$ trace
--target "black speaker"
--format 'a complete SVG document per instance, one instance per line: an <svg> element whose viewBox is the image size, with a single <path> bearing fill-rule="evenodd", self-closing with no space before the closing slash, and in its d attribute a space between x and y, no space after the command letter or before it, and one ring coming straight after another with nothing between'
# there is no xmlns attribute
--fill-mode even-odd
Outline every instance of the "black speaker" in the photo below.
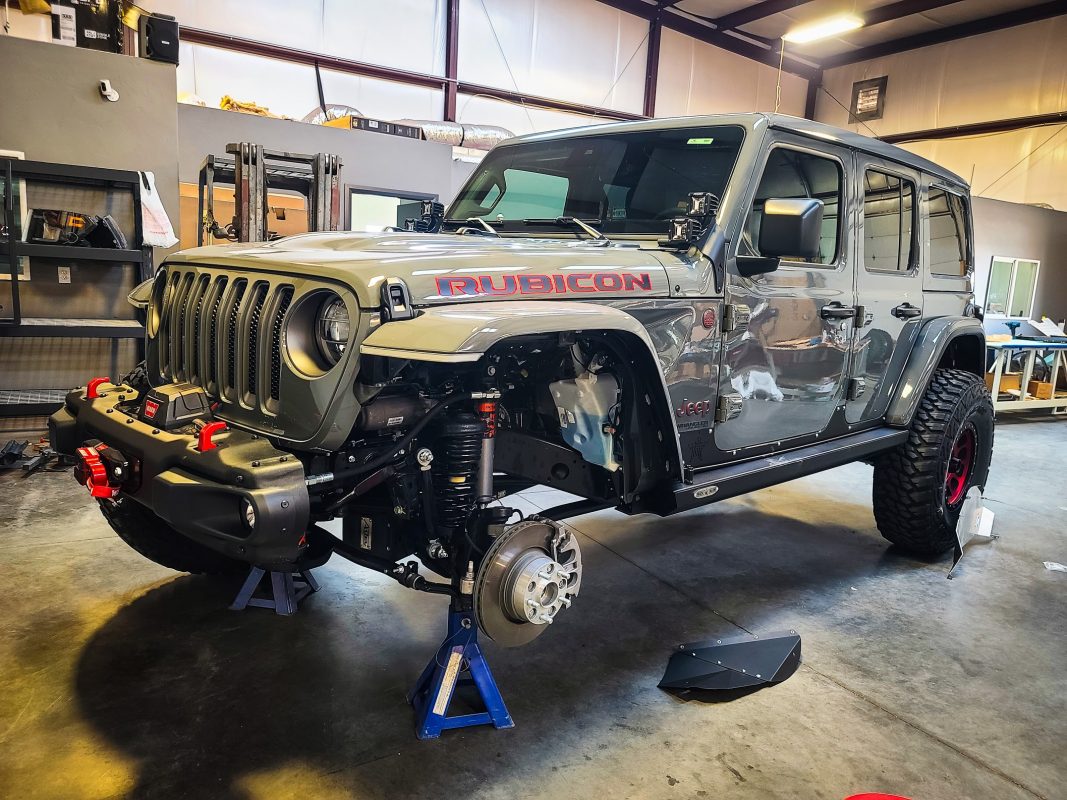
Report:
<svg viewBox="0 0 1067 800"><path fill-rule="evenodd" d="M179 61L179 25L174 17L141 13L139 20L139 53L141 57L171 63L177 65Z"/></svg>

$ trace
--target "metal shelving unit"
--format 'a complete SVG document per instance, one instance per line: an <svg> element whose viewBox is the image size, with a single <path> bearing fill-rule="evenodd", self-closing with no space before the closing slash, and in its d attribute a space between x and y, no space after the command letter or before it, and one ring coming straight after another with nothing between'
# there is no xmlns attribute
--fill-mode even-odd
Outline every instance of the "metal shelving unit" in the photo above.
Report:
<svg viewBox="0 0 1067 800"><path fill-rule="evenodd" d="M0 271L7 272L11 281L0 286L10 286L11 312L0 319L0 337L127 339L139 340L138 358L143 357L144 328L135 320L91 318L23 317L20 293L24 290L18 277L20 258L59 259L88 265L97 264L100 268L131 267L137 271L138 283L152 274L152 250L143 244L140 196L141 186L138 173L131 171L0 158L0 174L3 178L4 220L5 235L0 239ZM113 192L129 192L132 197L134 228L132 241L137 247L129 249L114 249L29 242L21 241L23 220L16 218L15 185L21 181L50 183ZM0 387L0 416L49 414L62 405L66 391L55 389L9 389Z"/></svg>

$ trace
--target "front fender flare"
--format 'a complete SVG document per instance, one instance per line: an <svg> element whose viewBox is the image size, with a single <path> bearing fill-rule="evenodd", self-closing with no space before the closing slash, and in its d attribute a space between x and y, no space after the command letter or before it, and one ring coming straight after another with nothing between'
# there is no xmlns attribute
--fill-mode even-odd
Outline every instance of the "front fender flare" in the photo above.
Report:
<svg viewBox="0 0 1067 800"><path fill-rule="evenodd" d="M659 395L649 402L663 403L663 417L670 420L670 430L663 433L674 437L674 445L670 448L680 473L682 463L676 419L670 407L668 390L656 351L647 331L634 317L615 307L594 303L570 301L506 301L430 307L414 319L384 323L364 340L360 348L361 355L458 364L478 361L494 345L514 337L549 333L616 332L634 337L638 350L630 354L648 380L649 390Z"/></svg>
<svg viewBox="0 0 1067 800"><path fill-rule="evenodd" d="M985 333L981 322L974 317L939 317L925 324L917 337L895 393L887 410L886 421L889 425L904 427L909 425L927 386L952 341L965 336L977 337L981 342L980 352L984 354ZM978 374L984 373L984 363L978 365Z"/></svg>
<svg viewBox="0 0 1067 800"><path fill-rule="evenodd" d="M443 306L427 308L415 319L385 323L364 340L360 348L360 354L445 363L460 363L478 361L494 344L518 336L549 333L603 330L623 331L639 338L654 356L655 350L645 328L632 316L614 307L594 303L547 301L514 301Z"/></svg>

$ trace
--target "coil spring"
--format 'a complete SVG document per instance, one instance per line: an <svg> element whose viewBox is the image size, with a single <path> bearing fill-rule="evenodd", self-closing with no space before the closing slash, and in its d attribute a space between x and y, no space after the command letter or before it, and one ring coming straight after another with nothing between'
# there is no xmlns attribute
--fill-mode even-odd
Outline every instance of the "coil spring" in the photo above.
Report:
<svg viewBox="0 0 1067 800"><path fill-rule="evenodd" d="M450 532L457 527L464 525L475 503L476 479L481 453L481 444L484 428L483 423L470 413L461 413L454 416L438 428L432 472L433 476L436 520L437 526Z"/></svg>

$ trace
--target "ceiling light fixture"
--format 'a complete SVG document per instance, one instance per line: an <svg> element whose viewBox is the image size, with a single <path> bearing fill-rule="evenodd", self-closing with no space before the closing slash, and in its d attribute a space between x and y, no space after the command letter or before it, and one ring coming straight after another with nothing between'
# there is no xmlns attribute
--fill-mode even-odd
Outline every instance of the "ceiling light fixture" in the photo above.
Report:
<svg viewBox="0 0 1067 800"><path fill-rule="evenodd" d="M864 21L860 18L849 14L830 18L791 30L782 37L784 41L792 43L809 43L863 27Z"/></svg>

